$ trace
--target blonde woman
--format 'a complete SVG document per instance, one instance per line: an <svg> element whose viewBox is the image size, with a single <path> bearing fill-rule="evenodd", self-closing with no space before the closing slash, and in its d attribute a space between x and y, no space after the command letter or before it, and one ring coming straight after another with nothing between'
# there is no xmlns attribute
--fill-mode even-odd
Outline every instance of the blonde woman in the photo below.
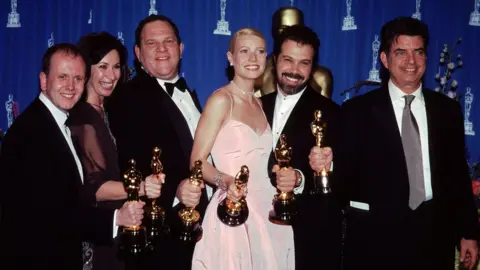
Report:
<svg viewBox="0 0 480 270"><path fill-rule="evenodd" d="M263 112L260 100L254 96L254 81L263 74L266 63L266 41L261 33L251 28L245 28L238 31L232 38L227 58L235 72L233 80L213 93L207 102L196 131L191 159L192 167L195 160L206 160L210 152L217 168L215 168L207 162L202 163L204 180L218 187L207 209L203 222L204 236L196 245L192 263L192 269L225 270L236 270L261 269L265 270L294 269L294 253L293 234L290 226L276 225L268 221L268 213L272 207L272 198L277 190L271 184L267 169L268 159L272 149L272 136L271 129ZM249 210L249 216L244 224L234 227L225 226L217 216L217 205L226 197L236 202L245 194ZM233 179L243 164L248 166L250 175L247 187L241 190L237 190Z"/></svg>

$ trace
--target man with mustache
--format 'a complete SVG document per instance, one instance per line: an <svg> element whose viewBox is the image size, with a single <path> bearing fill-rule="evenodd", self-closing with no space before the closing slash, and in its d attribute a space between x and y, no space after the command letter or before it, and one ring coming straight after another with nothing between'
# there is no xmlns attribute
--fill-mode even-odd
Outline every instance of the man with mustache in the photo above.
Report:
<svg viewBox="0 0 480 270"><path fill-rule="evenodd" d="M341 254L341 210L335 198L330 196L309 195L314 188L313 170L318 171L324 168L331 169L333 140L333 127L327 130L323 142L330 147L321 148L314 147L316 139L312 134L310 126L316 110L321 110L323 119L330 126L334 125L339 110L339 106L313 89L308 82L312 79L312 67L317 61L320 42L316 34L308 26L294 25L284 29L274 45L274 57L277 91L262 97L263 108L273 133L273 147L275 147L281 134L286 134L287 142L292 148L292 157L289 168L280 171L272 152L269 161L269 168L272 172L272 184L284 192L294 191L297 195L297 214L292 225L294 233L295 249L295 261L297 270L318 268L320 263L322 269L339 269ZM309 160L309 154L315 154L316 159ZM310 248L310 243L315 243L315 249Z"/></svg>

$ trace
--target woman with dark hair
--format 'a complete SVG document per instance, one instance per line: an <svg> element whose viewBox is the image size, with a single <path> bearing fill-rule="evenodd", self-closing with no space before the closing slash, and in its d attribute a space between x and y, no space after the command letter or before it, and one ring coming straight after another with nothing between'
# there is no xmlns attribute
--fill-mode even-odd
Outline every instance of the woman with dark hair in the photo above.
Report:
<svg viewBox="0 0 480 270"><path fill-rule="evenodd" d="M73 141L82 164L85 179L83 193L85 201L89 204L104 208L117 209L121 207L123 200L127 198L127 194L124 189L118 163L115 140L110 131L107 116L103 106L105 101L112 93L118 84L126 81L127 59L127 51L120 41L107 32L87 34L78 41L77 45L85 58L87 68L90 72L82 102L80 102L70 111L67 123L71 130ZM116 259L116 250L112 243L96 243L95 247L90 243L84 243L84 269L114 269L123 269L123 265ZM139 191L141 196L145 195L150 198L159 197L161 188L165 175L149 175L142 184Z"/></svg>

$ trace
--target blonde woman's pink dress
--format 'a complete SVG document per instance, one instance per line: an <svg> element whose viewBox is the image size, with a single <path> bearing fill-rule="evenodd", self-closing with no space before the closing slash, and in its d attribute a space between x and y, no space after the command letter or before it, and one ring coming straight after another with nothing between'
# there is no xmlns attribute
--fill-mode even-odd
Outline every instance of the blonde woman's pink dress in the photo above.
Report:
<svg viewBox="0 0 480 270"><path fill-rule="evenodd" d="M230 227L223 224L217 216L217 207L220 201L226 197L226 192L218 189L212 197L206 212L202 226L204 231L202 239L196 244L192 264L192 270L289 270L294 269L294 250L293 233L290 226L275 225L268 220L268 214L272 207L272 199L277 190L272 186L268 175L267 166L270 153L272 149L272 133L269 125L262 134L257 134L252 128L241 122L231 119L224 124L219 132L211 152L213 159L218 170L235 177L242 165L247 165L250 171L246 200L249 208L249 217L245 223L236 227Z"/></svg>

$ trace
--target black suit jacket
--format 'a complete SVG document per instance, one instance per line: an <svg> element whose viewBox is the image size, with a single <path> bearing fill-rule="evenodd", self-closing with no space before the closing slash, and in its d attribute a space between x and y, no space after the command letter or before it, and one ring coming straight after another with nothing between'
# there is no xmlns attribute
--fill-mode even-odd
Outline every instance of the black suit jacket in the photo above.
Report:
<svg viewBox="0 0 480 270"><path fill-rule="evenodd" d="M157 146L161 148L161 154L160 159L163 165L166 176L165 183L162 187L161 195L158 200L159 204L166 209L170 217L176 217L176 212L172 208L178 184L190 175L189 165L193 141L188 125L181 112L171 98L159 84L156 78L150 76L141 69L139 69L136 76L121 88L116 90L111 98L106 104L111 130L116 139L120 168L123 173L127 168L127 161L132 158L136 160L138 168L145 177L151 174L150 162L152 157L152 149ZM154 263L152 267L157 267L161 263L168 269L167 265L180 269L190 269L194 245L186 245L170 238L159 245L158 264ZM203 216L208 200L203 189L204 195L196 208ZM197 107L201 111L200 105L195 91L191 91L190 93Z"/></svg>
<svg viewBox="0 0 480 270"><path fill-rule="evenodd" d="M446 269L453 269L454 246L459 237L470 239L477 238L477 219L465 155L465 143L462 114L458 103L438 93L423 89L427 118L431 180L433 192L433 199L423 204L413 212L408 206L409 188L406 163L400 134L389 93L387 88L380 88L346 102L342 107L340 139L336 153L336 167L344 192L344 202L356 201L369 204L369 211L350 209L347 215L347 225L345 255L345 269Z"/></svg>
<svg viewBox="0 0 480 270"><path fill-rule="evenodd" d="M82 182L72 153L62 133L49 110L40 100L36 99L20 116L10 128L6 136L0 162L1 188L1 204L3 204L3 214L0 224L0 235L2 263L10 269L82 269L82 259L81 240L105 241L112 239L113 211L89 207L82 193Z"/></svg>
<svg viewBox="0 0 480 270"><path fill-rule="evenodd" d="M324 269L339 269L340 265L341 245L341 211L336 197L309 196L309 192L314 188L313 179L313 172L309 164L309 156L311 149L315 144L315 138L312 134L310 124L314 119L314 111L322 110L322 119L327 121L328 127L324 142L326 146L335 147L335 127L339 110L339 106L329 99L324 97L308 86L292 111L281 133L286 135L288 144L292 147L292 157L290 166L301 171L304 175L305 186L303 194L297 195L298 207L298 217L293 226L295 245L295 253L296 269L316 269L320 266ZM263 106L267 119L271 126L273 121L277 91L262 97ZM276 162L273 151L269 159L269 172ZM272 185L276 186L276 176L271 175ZM332 190L336 191L336 185Z"/></svg>

